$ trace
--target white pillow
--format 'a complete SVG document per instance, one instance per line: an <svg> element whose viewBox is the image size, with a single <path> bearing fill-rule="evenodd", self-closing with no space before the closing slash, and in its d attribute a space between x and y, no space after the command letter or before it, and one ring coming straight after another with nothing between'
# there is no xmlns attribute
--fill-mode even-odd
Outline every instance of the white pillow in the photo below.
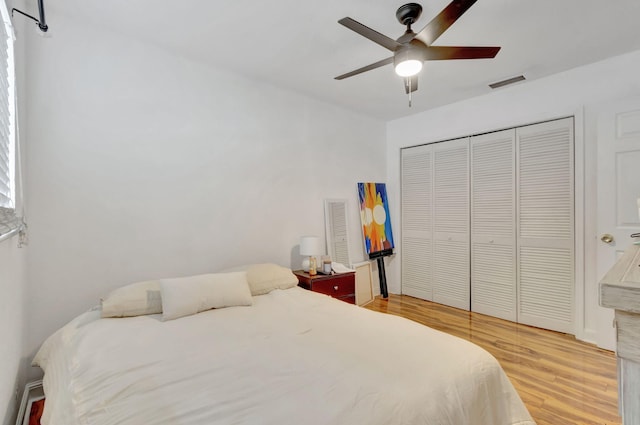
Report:
<svg viewBox="0 0 640 425"><path fill-rule="evenodd" d="M211 309L235 306L247 306L252 305L252 299L246 277L246 272L234 272L230 273L205 274L181 278L167 279L160 280L163 320L170 320Z"/></svg>
<svg viewBox="0 0 640 425"><path fill-rule="evenodd" d="M126 317L142 315L157 314L162 312L162 305L160 287L160 283L157 279L130 284L114 290L102 301L102 311L101 315L103 318L114 317Z"/></svg>
<svg viewBox="0 0 640 425"><path fill-rule="evenodd" d="M298 285L298 279L290 269L274 264L268 263L263 264L255 264L248 267L247 272L247 279L253 296L266 294L275 289L286 289L294 287Z"/></svg>

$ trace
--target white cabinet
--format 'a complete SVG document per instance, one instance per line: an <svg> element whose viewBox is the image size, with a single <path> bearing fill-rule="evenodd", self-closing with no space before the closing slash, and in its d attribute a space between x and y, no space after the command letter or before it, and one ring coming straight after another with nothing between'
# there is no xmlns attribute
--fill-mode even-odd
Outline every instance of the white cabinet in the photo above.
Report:
<svg viewBox="0 0 640 425"><path fill-rule="evenodd" d="M568 118L402 150L402 252L402 290L404 294L535 326L570 333L574 332L574 318L573 119Z"/></svg>
<svg viewBox="0 0 640 425"><path fill-rule="evenodd" d="M615 319L617 334L618 379L619 395L619 409L625 425L634 425L640 423L640 246L632 245L606 274L600 283L600 305L615 309Z"/></svg>

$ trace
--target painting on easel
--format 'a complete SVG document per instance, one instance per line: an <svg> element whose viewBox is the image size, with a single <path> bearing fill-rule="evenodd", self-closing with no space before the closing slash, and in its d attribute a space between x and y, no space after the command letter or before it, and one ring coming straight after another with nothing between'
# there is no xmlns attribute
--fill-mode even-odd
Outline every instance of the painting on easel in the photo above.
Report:
<svg viewBox="0 0 640 425"><path fill-rule="evenodd" d="M394 243L389 212L389 206L387 198L386 184L382 183L358 183L358 189L361 219L365 248L366 252L370 258L391 255L394 247Z"/></svg>

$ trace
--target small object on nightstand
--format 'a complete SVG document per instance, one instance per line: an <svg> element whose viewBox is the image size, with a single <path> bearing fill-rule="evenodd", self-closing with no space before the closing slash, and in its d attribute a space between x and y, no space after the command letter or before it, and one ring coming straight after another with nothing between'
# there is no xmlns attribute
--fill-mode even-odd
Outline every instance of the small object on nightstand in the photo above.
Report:
<svg viewBox="0 0 640 425"><path fill-rule="evenodd" d="M332 269L331 260L329 256L323 256L322 260L322 273L327 275L330 274L331 274Z"/></svg>
<svg viewBox="0 0 640 425"><path fill-rule="evenodd" d="M298 269L294 273L298 279L300 287L305 289L324 294L351 304L355 304L355 272L337 274L323 275L313 275Z"/></svg>
<svg viewBox="0 0 640 425"><path fill-rule="evenodd" d="M316 260L315 256L310 256L309 261L309 269L308 273L312 276L317 274L317 267Z"/></svg>

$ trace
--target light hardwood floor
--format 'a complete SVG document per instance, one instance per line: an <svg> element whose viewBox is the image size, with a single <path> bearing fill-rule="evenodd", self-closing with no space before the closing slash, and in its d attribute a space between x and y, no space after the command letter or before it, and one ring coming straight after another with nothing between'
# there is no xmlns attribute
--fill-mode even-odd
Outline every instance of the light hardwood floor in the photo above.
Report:
<svg viewBox="0 0 640 425"><path fill-rule="evenodd" d="M365 307L373 310L398 315L470 341L489 351L501 364L538 425L619 425L622 421L618 415L617 400L616 361L613 353L576 340L573 336L518 324L484 315L465 311L401 295L390 295L387 300L377 298Z"/></svg>

